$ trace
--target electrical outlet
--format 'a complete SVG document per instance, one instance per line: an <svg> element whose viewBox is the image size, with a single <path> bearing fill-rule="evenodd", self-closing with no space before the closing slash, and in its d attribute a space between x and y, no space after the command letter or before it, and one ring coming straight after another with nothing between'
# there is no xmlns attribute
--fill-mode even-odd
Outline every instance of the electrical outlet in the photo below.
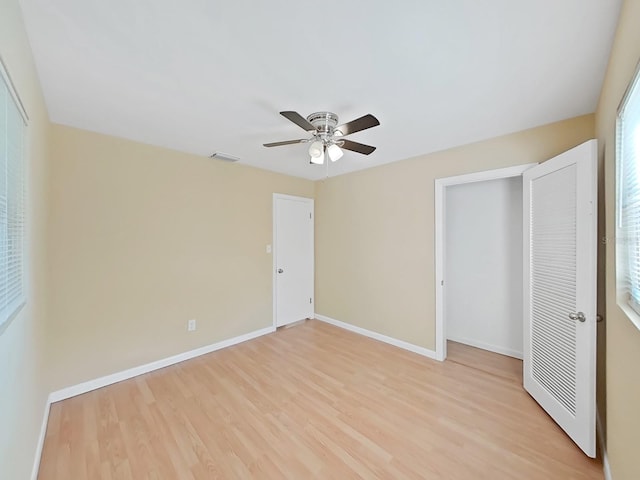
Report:
<svg viewBox="0 0 640 480"><path fill-rule="evenodd" d="M189 332L194 331L195 331L197 327L196 323L196 319L192 319L188 321L188 325L187 329Z"/></svg>

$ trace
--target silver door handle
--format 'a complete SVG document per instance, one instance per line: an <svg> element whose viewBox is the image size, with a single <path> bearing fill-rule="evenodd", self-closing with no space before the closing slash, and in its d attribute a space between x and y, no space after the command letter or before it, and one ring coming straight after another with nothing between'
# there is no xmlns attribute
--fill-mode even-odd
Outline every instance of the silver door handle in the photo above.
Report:
<svg viewBox="0 0 640 480"><path fill-rule="evenodd" d="M569 315L568 315L571 320L577 320L581 322L585 322L586 320L586 318L583 312L578 312L576 313L569 313Z"/></svg>
<svg viewBox="0 0 640 480"><path fill-rule="evenodd" d="M284 270L281 268L280 267L277 271L277 273L283 273Z"/></svg>

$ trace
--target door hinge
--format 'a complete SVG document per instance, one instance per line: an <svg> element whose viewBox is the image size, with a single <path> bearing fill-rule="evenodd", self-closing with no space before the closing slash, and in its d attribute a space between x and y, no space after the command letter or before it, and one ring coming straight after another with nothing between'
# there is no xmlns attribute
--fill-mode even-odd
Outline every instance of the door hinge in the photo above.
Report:
<svg viewBox="0 0 640 480"><path fill-rule="evenodd" d="M310 219L312 219L312 213L310 213L309 216Z"/></svg>
<svg viewBox="0 0 640 480"><path fill-rule="evenodd" d="M310 305L312 302L312 298L310 298Z"/></svg>

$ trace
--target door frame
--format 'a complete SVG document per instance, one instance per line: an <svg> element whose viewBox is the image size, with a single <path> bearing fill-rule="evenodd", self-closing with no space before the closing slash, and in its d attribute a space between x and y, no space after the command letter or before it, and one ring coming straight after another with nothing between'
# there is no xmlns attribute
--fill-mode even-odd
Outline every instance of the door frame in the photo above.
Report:
<svg viewBox="0 0 640 480"><path fill-rule="evenodd" d="M435 179L435 290L436 306L435 339L435 345L436 359L443 362L447 357L446 339L445 308L445 289L444 280L446 276L446 264L445 260L446 246L446 188L452 186L491 180L503 179L522 176L523 172L539 164L537 163L528 163L515 166L471 173L448 177Z"/></svg>
<svg viewBox="0 0 640 480"><path fill-rule="evenodd" d="M277 253L277 200L290 200L303 202L309 204L311 209L313 230L312 243L311 247L314 254L311 263L311 272L313 280L313 286L314 290L312 299L314 299L312 304L313 308L312 317L315 313L315 216L314 199L312 198L295 196L286 194L273 193L272 200L272 324L275 330L278 327L277 322Z"/></svg>

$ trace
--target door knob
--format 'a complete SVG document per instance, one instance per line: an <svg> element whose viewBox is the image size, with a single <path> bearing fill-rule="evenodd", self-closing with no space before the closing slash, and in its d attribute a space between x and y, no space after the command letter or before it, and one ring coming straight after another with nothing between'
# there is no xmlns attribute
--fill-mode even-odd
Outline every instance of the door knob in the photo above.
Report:
<svg viewBox="0 0 640 480"><path fill-rule="evenodd" d="M281 268L280 267L277 271L277 273L283 273L284 270Z"/></svg>
<svg viewBox="0 0 640 480"><path fill-rule="evenodd" d="M586 318L583 312L579 312L575 313L569 313L569 318L573 320L577 320L581 322L585 322L586 320Z"/></svg>

